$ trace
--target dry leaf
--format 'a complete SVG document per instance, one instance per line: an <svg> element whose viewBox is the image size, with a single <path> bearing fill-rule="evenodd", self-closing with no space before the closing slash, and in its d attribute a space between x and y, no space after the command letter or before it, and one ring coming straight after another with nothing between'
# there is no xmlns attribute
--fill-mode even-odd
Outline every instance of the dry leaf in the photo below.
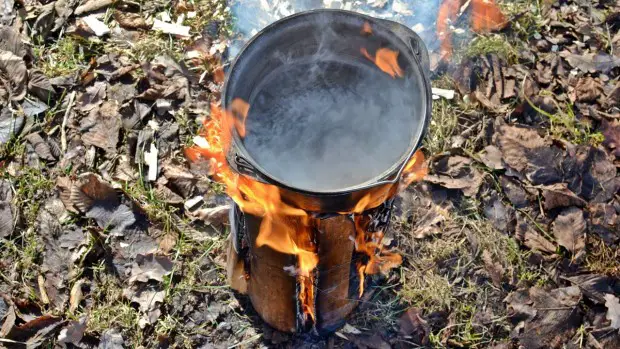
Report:
<svg viewBox="0 0 620 349"><path fill-rule="evenodd" d="M575 206L582 207L586 205L586 201L579 197L569 189L565 183L557 183L555 184L541 187L544 200L544 209L549 210L560 207L564 207Z"/></svg>
<svg viewBox="0 0 620 349"><path fill-rule="evenodd" d="M552 224L552 231L558 243L574 254L580 252L585 246L585 236L586 224L584 219L582 210L575 207L571 207L563 210L558 216Z"/></svg>
<svg viewBox="0 0 620 349"><path fill-rule="evenodd" d="M151 27L140 14L127 12L116 10L114 14L114 19L118 22L120 27L127 29L150 29Z"/></svg>
<svg viewBox="0 0 620 349"><path fill-rule="evenodd" d="M526 246L531 249L537 250L543 252L554 253L556 248L554 244L541 235L531 223L527 221L525 217L517 212L517 217L516 238L520 241Z"/></svg>
<svg viewBox="0 0 620 349"><path fill-rule="evenodd" d="M8 81L0 80L0 90L4 89L8 95L9 99L13 101L21 101L26 95L27 90L28 72L24 60L20 57L9 51L0 50L0 72L9 79Z"/></svg>
<svg viewBox="0 0 620 349"><path fill-rule="evenodd" d="M410 337L414 344L425 346L429 344L429 335L431 332L429 324L421 315L421 310L417 308L409 308L399 319L399 335Z"/></svg>
<svg viewBox="0 0 620 349"><path fill-rule="evenodd" d="M173 264L169 257L156 255L151 253L146 255L139 254L134 263L131 270L131 275L129 279L129 283L144 282L151 280L162 282L164 276L168 275L172 272Z"/></svg>
<svg viewBox="0 0 620 349"><path fill-rule="evenodd" d="M479 188L482 183L483 179L482 173L472 166L473 162L471 159L460 156L441 157L433 167L432 174L425 177L425 181L437 184L449 189L461 189L466 196L473 196L477 194Z"/></svg>

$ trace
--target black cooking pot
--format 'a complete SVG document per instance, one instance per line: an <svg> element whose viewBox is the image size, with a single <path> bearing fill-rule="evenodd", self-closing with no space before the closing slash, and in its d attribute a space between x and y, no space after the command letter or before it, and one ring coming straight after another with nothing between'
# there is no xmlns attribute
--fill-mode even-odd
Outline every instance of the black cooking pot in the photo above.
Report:
<svg viewBox="0 0 620 349"><path fill-rule="evenodd" d="M234 130L233 143L227 157L232 168L239 173L280 188L283 200L308 211L327 213L350 211L369 191L390 193L399 180L404 167L421 143L431 117L431 91L429 79L429 62L427 50L417 34L401 24L348 11L321 9L294 14L269 25L251 39L241 51L231 66L223 91L223 107L229 109L234 99L239 98L251 104L246 124L247 134L243 139ZM387 72L373 62L382 48L384 52L397 52L397 67L389 63Z"/></svg>

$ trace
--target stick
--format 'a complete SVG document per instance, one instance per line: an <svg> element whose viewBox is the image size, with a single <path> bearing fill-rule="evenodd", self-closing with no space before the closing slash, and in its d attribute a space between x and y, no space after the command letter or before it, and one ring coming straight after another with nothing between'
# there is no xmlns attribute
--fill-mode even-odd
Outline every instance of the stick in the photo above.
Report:
<svg viewBox="0 0 620 349"><path fill-rule="evenodd" d="M72 108L75 97L76 92L72 91L69 97L67 108L64 115L63 120L61 127L61 147L62 153L65 153L67 148L66 131L66 126L68 121L68 117Z"/></svg>

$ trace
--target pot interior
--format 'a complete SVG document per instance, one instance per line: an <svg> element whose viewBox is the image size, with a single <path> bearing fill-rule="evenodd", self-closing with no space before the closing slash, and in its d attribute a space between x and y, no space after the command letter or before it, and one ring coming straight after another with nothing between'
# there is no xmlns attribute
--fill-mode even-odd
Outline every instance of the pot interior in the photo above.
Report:
<svg viewBox="0 0 620 349"><path fill-rule="evenodd" d="M393 172L401 166L418 142L425 125L427 102L426 90L419 66L403 42L386 28L376 23L370 23L372 34L362 33L367 17L339 11L317 11L296 15L275 23L256 36L240 54L232 68L226 86L224 100L226 108L237 97L249 103L250 107L246 122L246 136L235 140L250 162L264 175L289 187L311 192L327 193L350 190L372 183ZM379 50L397 52L397 68L381 69L372 61Z"/></svg>

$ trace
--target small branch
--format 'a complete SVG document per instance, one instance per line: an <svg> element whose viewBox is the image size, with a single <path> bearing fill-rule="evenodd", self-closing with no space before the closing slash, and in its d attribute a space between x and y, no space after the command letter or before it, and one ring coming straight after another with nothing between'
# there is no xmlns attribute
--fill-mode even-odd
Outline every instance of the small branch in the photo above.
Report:
<svg viewBox="0 0 620 349"><path fill-rule="evenodd" d="M64 115L63 120L61 127L61 147L62 153L65 153L67 149L66 131L66 127L68 120L69 115L71 110L73 106L74 101L76 92L74 91L69 95L69 99L68 103L67 108Z"/></svg>

